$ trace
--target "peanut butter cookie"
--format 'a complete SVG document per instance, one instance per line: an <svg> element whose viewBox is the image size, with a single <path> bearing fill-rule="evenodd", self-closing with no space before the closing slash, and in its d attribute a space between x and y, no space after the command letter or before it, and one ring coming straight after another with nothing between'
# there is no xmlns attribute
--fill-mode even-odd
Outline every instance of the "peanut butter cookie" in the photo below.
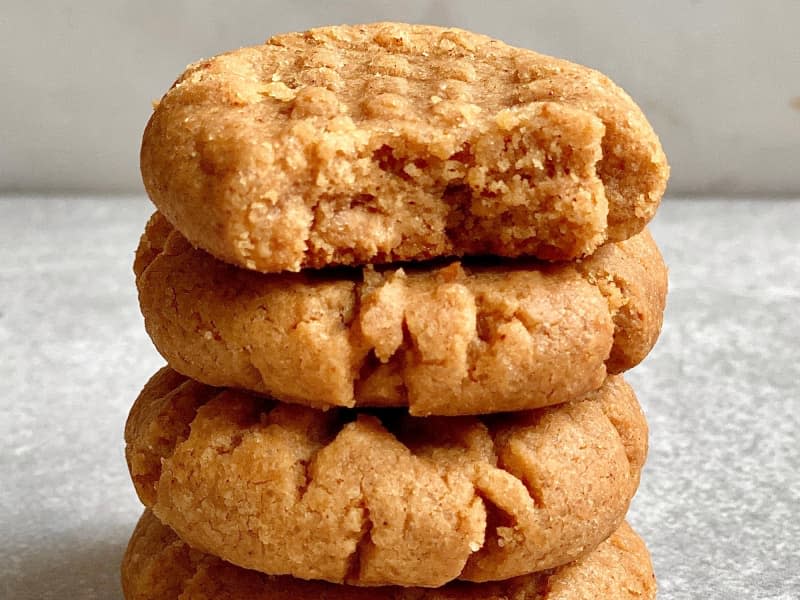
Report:
<svg viewBox="0 0 800 600"><path fill-rule="evenodd" d="M263 45L238 50L190 65L156 106L145 131L141 151L141 169L147 193L169 221L195 245L225 261L259 271L272 272L338 264L354 265L475 254L571 259L589 254L606 241L621 241L642 230L653 215L665 189L669 169L658 138L634 101L610 80L596 71L461 30L419 25L377 23L368 25L328 27L273 37Z"/></svg>
<svg viewBox="0 0 800 600"><path fill-rule="evenodd" d="M650 351L660 330L667 286L666 268L654 242L646 231L624 242L607 244L585 261L553 265L527 260L505 261L492 265L464 264L328 270L295 274L263 274L231 266L192 246L157 213L149 223L138 250L135 265L140 302L147 330L158 349L174 369L206 384L247 389L286 401L322 408L330 406L408 406L413 415L462 415L529 409L571 400L601 385L608 372L617 373L636 365Z"/></svg>
<svg viewBox="0 0 800 600"><path fill-rule="evenodd" d="M234 566L215 557L192 549L147 510L141 518L133 534L122 563L122 584L126 600L335 600L649 600L655 600L656 585L650 556L641 538L625 523L607 540L582 559L556 569L494 583L453 582L440 589L401 588L397 587L366 588L272 576Z"/></svg>
<svg viewBox="0 0 800 600"><path fill-rule="evenodd" d="M647 449L647 425L631 388L619 377L610 377L601 388L580 400L531 412L483 417L410 417L404 409L332 409L325 412L257 397L244 392L204 386L165 367L149 381L133 407L126 428L126 456L137 492L144 504L191 546L242 567L272 574L365 586L391 585L437 587L457 578L477 582L500 580L559 566L589 553L620 525L636 490Z"/></svg>

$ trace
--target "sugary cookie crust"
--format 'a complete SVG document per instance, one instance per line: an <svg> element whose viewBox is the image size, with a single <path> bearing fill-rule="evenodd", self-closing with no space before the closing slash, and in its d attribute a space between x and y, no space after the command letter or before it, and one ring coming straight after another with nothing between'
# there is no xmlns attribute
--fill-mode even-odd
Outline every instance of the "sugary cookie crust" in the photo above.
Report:
<svg viewBox="0 0 800 600"><path fill-rule="evenodd" d="M640 110L626 93L597 71L464 31L430 26L380 23L367 25L330 27L276 36L263 45L231 52L190 65L157 105L144 133L140 163L145 186L156 207L195 245L228 262L267 273L342 263L353 265L474 254L570 259L591 253L606 240L621 241L640 231L654 214L665 188L669 170L660 143Z"/></svg>
<svg viewBox="0 0 800 600"><path fill-rule="evenodd" d="M620 525L636 490L647 449L647 425L631 388L619 377L610 377L601 389L578 401L526 413L481 417L409 417L403 409L333 410L324 412L256 397L247 393L204 386L165 368L150 380L133 406L126 429L126 455L134 484L143 503L193 547L243 567L267 573L365 586L386 585L435 587L457 578L478 582L505 579L562 565L591 551Z"/></svg>
<svg viewBox="0 0 800 600"><path fill-rule="evenodd" d="M454 582L437 589L403 588L398 587L366 588L271 576L233 566L213 556L193 550L147 510L137 525L126 551L121 568L123 588L126 600L368 600L655 600L656 584L650 556L642 539L625 523L607 540L582 559L559 568L503 581L482 584Z"/></svg>
<svg viewBox="0 0 800 600"><path fill-rule="evenodd" d="M233 267L195 249L156 212L142 237L135 264L140 303L149 335L173 369L209 385L236 387L270 395L278 399L323 408L330 406L409 406L413 414L459 415L529 409L570 400L600 386L607 372L617 373L636 365L651 349L660 330L667 286L666 268L652 239L646 231L624 242L607 245L582 262L548 266L530 261L503 262L494 266L461 265L425 266L267 275Z"/></svg>

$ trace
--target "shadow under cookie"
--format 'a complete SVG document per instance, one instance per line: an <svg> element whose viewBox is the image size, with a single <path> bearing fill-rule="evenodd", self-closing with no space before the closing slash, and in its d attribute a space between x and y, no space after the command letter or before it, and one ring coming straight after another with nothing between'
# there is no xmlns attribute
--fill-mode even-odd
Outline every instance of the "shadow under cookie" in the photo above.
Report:
<svg viewBox="0 0 800 600"><path fill-rule="evenodd" d="M565 564L592 550L620 525L636 490L647 447L647 425L631 388L619 377L610 377L600 389L577 401L529 412L478 417L411 417L402 409L332 409L326 412L199 384L165 367L150 380L132 408L126 428L126 454L136 490L144 504L192 546L243 567L273 574L366 586L391 585L435 587L457 578L473 581L500 580Z"/></svg>
<svg viewBox="0 0 800 600"><path fill-rule="evenodd" d="M130 524L100 519L94 522L69 524L67 518L58 524L68 529L62 529L54 523L39 523L40 531L27 537L12 534L5 526L14 527L9 521L5 522L3 533L3 547L0 553L4 560L0 570L0 598L12 600L40 600L46 598L62 598L66 599L99 598L106 600L118 600L121 596L118 573L118 566L126 546Z"/></svg>

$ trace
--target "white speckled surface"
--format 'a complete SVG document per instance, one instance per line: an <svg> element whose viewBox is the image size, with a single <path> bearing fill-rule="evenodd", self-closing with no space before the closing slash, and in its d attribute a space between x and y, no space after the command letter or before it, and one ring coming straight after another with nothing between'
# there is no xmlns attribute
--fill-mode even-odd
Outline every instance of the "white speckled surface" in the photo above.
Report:
<svg viewBox="0 0 800 600"><path fill-rule="evenodd" d="M800 599L800 201L669 201L664 204L653 229L671 268L671 293L663 336L650 358L630 375L651 423L651 455L630 519L651 546L659 578L661 599ZM0 599L119 600L118 563L140 509L123 463L122 432L126 412L143 382L162 362L146 338L138 311L130 265L136 241L151 210L144 198L48 199L0 197L0 379L5 383L0 400Z"/></svg>

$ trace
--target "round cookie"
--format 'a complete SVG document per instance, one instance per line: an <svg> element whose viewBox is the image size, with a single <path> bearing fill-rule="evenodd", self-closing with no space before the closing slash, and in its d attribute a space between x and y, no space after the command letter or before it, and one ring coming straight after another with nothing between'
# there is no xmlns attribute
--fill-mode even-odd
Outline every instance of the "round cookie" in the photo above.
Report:
<svg viewBox="0 0 800 600"><path fill-rule="evenodd" d="M654 600L656 596L656 581L648 551L640 537L625 523L593 551L577 561L555 569L499 582L481 583L454 582L437 589L386 587L375 589L272 576L236 567L213 556L193 550L147 510L136 527L122 562L122 584L126 600L306 600L597 600Z"/></svg>
<svg viewBox="0 0 800 600"><path fill-rule="evenodd" d="M146 190L160 211L195 245L228 262L267 273L336 264L356 265L474 254L569 259L590 254L606 240L621 241L640 231L652 217L664 192L669 170L658 138L634 101L605 76L590 69L457 29L390 23L329 27L276 36L262 45L238 50L190 65L156 106L146 128L141 149L141 169Z"/></svg>
<svg viewBox="0 0 800 600"><path fill-rule="evenodd" d="M654 242L646 231L624 242L608 244L585 261L552 265L523 260L484 264L411 265L381 269L344 269L268 275L237 268L194 248L157 212L142 237L134 266L145 325L158 350L175 370L207 384L247 389L286 401L324 408L330 406L408 406L413 415L476 414L529 409L571 400L601 385L607 373L622 372L642 360L654 344L661 327L667 284L666 268Z"/></svg>
<svg viewBox="0 0 800 600"><path fill-rule="evenodd" d="M365 586L389 585L437 587L457 578L476 582L500 580L565 564L591 551L620 525L636 490L647 447L647 425L631 388L619 377L610 377L602 388L581 400L530 412L481 417L411 417L402 409L333 409L325 412L257 397L244 392L204 386L165 367L148 382L131 411L126 428L126 458L140 500L191 546L245 568L272 574Z"/></svg>

